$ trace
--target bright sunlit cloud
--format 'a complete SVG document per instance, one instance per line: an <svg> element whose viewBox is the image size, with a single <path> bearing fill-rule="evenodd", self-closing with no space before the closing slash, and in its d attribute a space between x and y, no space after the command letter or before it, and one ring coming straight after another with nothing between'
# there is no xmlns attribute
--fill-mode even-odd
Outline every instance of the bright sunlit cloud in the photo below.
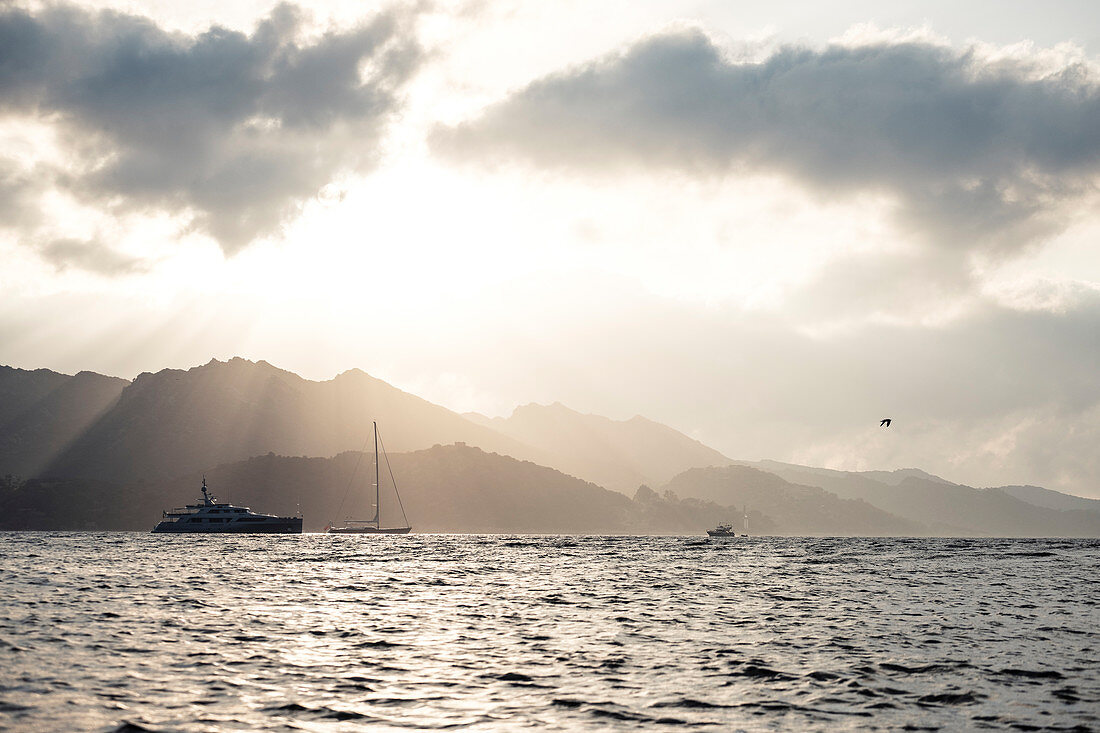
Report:
<svg viewBox="0 0 1100 733"><path fill-rule="evenodd" d="M918 466L975 482L1028 480L1082 491L1100 472L1095 462L1051 458L1071 419L1087 437L1099 432L1100 387L1081 364L1095 358L1100 264L1098 40L1084 34L1092 11L965 13L943 3L917 13L872 3L677 4L475 2L283 5L249 2L11 4L0 10L0 36L34 41L0 44L0 67L15 69L0 107L0 362L28 368L89 369L122 376L241 355L323 380L354 366L453 409L506 415L517 403L561 401L579 410L626 418L638 413L671 424L733 457L811 460L836 467ZM903 443L860 431L884 410L915 426Z"/></svg>

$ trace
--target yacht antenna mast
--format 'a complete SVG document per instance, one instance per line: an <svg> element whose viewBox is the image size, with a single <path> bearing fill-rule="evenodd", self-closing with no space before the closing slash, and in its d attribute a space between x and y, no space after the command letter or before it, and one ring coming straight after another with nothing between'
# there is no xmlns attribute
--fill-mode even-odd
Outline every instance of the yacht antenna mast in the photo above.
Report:
<svg viewBox="0 0 1100 733"><path fill-rule="evenodd" d="M375 456L375 477L376 499L375 503L376 513L374 520L376 528L380 527L380 493L379 470L378 436L377 431L377 422L373 421Z"/></svg>

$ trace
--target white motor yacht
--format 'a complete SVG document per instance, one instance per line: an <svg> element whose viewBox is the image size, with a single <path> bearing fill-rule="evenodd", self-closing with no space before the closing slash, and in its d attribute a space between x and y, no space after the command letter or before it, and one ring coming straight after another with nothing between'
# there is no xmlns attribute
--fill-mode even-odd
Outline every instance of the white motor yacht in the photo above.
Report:
<svg viewBox="0 0 1100 733"><path fill-rule="evenodd" d="M302 533L302 516L285 517L256 513L245 507L218 503L215 497L210 494L204 477L201 489L203 498L201 503L163 512L163 520L152 529L152 533Z"/></svg>
<svg viewBox="0 0 1100 733"><path fill-rule="evenodd" d="M731 524L720 524L714 529L707 530L707 534L712 537L736 537L737 535L733 529Z"/></svg>

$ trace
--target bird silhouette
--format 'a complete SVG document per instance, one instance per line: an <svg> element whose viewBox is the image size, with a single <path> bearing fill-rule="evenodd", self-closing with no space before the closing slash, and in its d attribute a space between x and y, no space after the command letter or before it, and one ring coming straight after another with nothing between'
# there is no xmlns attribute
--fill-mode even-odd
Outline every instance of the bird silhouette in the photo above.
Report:
<svg viewBox="0 0 1100 733"><path fill-rule="evenodd" d="M892 420L889 418L885 418L880 421L880 427L889 427L891 424Z"/></svg>

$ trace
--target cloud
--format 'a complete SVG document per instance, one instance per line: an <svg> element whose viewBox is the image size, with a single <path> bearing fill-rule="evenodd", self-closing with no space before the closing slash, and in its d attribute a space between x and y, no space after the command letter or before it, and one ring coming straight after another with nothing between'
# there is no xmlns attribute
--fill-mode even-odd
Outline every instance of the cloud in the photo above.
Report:
<svg viewBox="0 0 1100 733"><path fill-rule="evenodd" d="M412 12L388 10L357 26L307 37L308 20L295 5L279 4L248 35L216 26L194 36L166 31L147 18L113 11L93 11L66 4L49 4L35 11L8 5L0 9L0 114L52 125L67 165L36 169L40 185L55 186L85 202L112 213L163 211L190 217L194 229L212 236L231 254L257 238L275 233L312 196L341 173L369 169L375 161L386 125L401 105L401 90L418 68L423 56L414 36ZM0 198L10 193L0 179Z"/></svg>
<svg viewBox="0 0 1100 733"><path fill-rule="evenodd" d="M45 184L41 176L26 170L15 161L7 158L0 158L0 226L15 227L33 227L39 224L41 218L34 203L43 190Z"/></svg>
<svg viewBox="0 0 1100 733"><path fill-rule="evenodd" d="M111 276L148 270L150 264L141 258L125 254L99 240L58 239L43 243L37 248L41 256L58 270L63 270L71 267L103 275Z"/></svg>
<svg viewBox="0 0 1100 733"><path fill-rule="evenodd" d="M465 123L435 129L431 140L437 153L461 161L523 162L539 166L598 174L634 168L675 171L698 176L728 176L744 171L780 172L825 195L867 192L885 193L896 201L898 219L937 247L994 255L1013 253L1064 226L1064 205L1095 191L1100 172L1100 91L1094 71L1082 64L1065 64L1053 70L1025 59L987 58L974 48L960 51L925 40L883 41L856 46L832 45L822 50L787 46L758 61L733 60L702 32L684 30L650 37L619 53L534 81Z"/></svg>
<svg viewBox="0 0 1100 733"><path fill-rule="evenodd" d="M912 323L931 325L942 323L978 304L973 277L955 252L935 249L929 252L911 251L876 251L845 254L830 260L806 282L791 290L787 295L783 311L785 316L812 330L832 330L855 326L868 321Z"/></svg>

